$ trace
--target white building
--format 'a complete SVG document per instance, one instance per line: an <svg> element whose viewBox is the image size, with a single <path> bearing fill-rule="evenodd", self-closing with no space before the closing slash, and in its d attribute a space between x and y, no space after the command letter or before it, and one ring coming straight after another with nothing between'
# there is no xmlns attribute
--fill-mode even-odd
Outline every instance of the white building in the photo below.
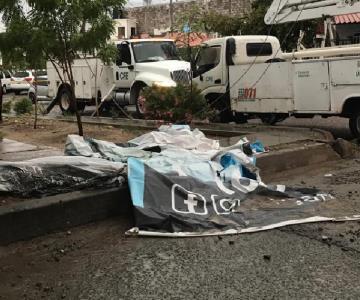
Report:
<svg viewBox="0 0 360 300"><path fill-rule="evenodd" d="M111 37L111 40L114 41L122 39L126 39L137 34L137 32L136 27L137 27L136 23L137 23L135 19L114 19L114 26L115 30Z"/></svg>

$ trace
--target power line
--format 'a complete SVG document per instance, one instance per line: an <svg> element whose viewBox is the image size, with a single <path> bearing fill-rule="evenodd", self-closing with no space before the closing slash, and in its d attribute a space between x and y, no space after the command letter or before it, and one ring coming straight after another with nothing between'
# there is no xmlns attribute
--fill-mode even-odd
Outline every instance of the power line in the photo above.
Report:
<svg viewBox="0 0 360 300"><path fill-rule="evenodd" d="M269 29L268 29L266 37L258 53L252 62L242 75L230 86L231 85L228 86L225 92L226 93L231 90L231 88L241 80L250 70L254 65L257 59L265 46L265 44L270 34L275 23L272 23ZM210 105L214 106L223 96L224 94L219 95L214 101L212 101ZM280 8L280 4L281 2L279 1L275 17L276 17L277 14L279 14ZM200 114L206 110L206 108L203 108L203 109L195 113L194 115ZM286 5L289 1L290 0L287 0L285 4ZM226 110L228 107L227 105ZM226 109L222 110L223 111Z"/></svg>

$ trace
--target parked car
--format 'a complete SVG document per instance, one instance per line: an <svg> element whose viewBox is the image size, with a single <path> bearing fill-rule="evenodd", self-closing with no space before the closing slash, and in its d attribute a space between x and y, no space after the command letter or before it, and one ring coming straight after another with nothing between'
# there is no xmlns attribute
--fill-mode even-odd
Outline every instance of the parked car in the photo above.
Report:
<svg viewBox="0 0 360 300"><path fill-rule="evenodd" d="M3 91L3 94L6 94L10 89L10 84L12 76L11 72L7 70L2 70L1 72L0 70L0 75L1 83Z"/></svg>
<svg viewBox="0 0 360 300"><path fill-rule="evenodd" d="M10 86L11 91L12 91L17 95L18 95L23 91L28 91L31 86L31 84L33 84L34 79L34 75L33 71L27 70L25 71L18 71L12 76Z"/></svg>
<svg viewBox="0 0 360 300"><path fill-rule="evenodd" d="M33 82L28 91L28 97L34 104L36 99L39 101L46 100L51 100L48 96L48 78L45 71L45 73L43 73L37 72L37 80ZM36 85L37 90L36 92L35 87ZM35 96L37 93L37 97Z"/></svg>

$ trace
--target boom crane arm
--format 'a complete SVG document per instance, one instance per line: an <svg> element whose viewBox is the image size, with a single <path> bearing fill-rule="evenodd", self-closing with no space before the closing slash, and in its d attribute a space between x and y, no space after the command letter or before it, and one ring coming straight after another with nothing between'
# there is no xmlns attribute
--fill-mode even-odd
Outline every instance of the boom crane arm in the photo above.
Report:
<svg viewBox="0 0 360 300"><path fill-rule="evenodd" d="M267 12L264 18L265 24L277 24L305 20L318 19L320 18L344 14L360 12L360 0L274 0Z"/></svg>

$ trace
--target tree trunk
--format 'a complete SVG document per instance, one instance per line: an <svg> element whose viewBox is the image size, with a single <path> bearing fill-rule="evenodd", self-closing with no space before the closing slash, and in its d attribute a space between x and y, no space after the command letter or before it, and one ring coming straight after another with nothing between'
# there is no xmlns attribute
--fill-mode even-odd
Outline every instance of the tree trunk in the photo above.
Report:
<svg viewBox="0 0 360 300"><path fill-rule="evenodd" d="M3 121L2 114L3 98L3 89L1 79L0 80L0 122L2 122Z"/></svg>
<svg viewBox="0 0 360 300"><path fill-rule="evenodd" d="M35 108L34 125L34 129L37 129L37 124L38 110L37 93L37 75L35 70L34 75L34 81L35 85L34 83L35 95Z"/></svg>
<svg viewBox="0 0 360 300"><path fill-rule="evenodd" d="M78 128L78 132L80 136L83 136L83 128L81 118L81 116L78 110L76 97L75 94L75 86L74 81L71 81L71 97L70 102L72 106L74 109L77 121Z"/></svg>

